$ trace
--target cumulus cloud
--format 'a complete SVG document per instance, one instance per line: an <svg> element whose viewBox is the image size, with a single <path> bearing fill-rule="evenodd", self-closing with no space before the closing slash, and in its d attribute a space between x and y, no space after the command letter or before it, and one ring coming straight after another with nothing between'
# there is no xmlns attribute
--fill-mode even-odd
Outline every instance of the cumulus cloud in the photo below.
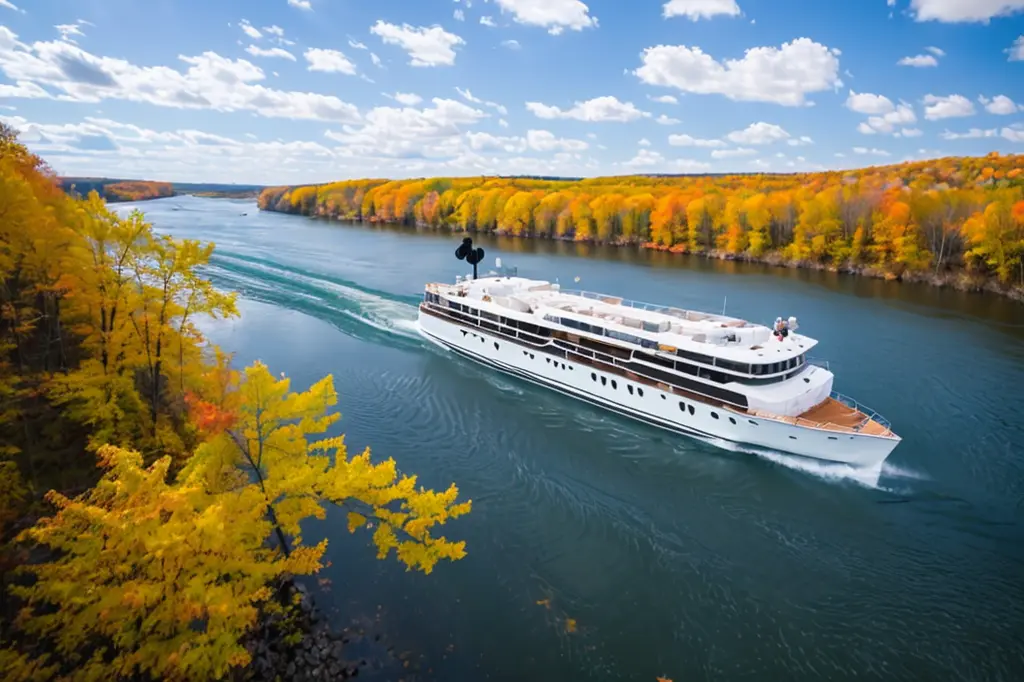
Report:
<svg viewBox="0 0 1024 682"><path fill-rule="evenodd" d="M755 149L749 148L741 148L727 149L717 149L711 152L712 158L719 159L724 159L755 155L757 153Z"/></svg>
<svg viewBox="0 0 1024 682"><path fill-rule="evenodd" d="M1024 61L1024 35L1020 35L1014 42L1005 52L1009 55L1007 60L1012 62L1017 61Z"/></svg>
<svg viewBox="0 0 1024 682"><path fill-rule="evenodd" d="M661 125L675 125L681 123L680 119L670 117L664 114L660 114L655 120L655 122Z"/></svg>
<svg viewBox="0 0 1024 682"><path fill-rule="evenodd" d="M0 25L0 72L16 85L5 88L4 96L32 97L55 96L68 101L95 103L106 100L132 101L179 109L207 109L221 111L248 111L264 117L349 122L359 121L359 112L355 106L331 95L274 89L261 84L266 78L264 71L247 60L227 58L211 51L195 56L178 56L185 67L182 71L169 66L139 66L120 58L98 56L63 41L21 43L13 32Z"/></svg>
<svg viewBox="0 0 1024 682"><path fill-rule="evenodd" d="M420 67L449 66L455 64L456 54L454 48L466 43L460 36L448 32L438 25L427 27L414 27L407 24L397 25L379 20L370 28L370 32L380 37L384 43L399 46L410 55L410 65Z"/></svg>
<svg viewBox="0 0 1024 682"><path fill-rule="evenodd" d="M898 65L916 67L920 68L927 67L938 67L938 62L934 55L928 55L922 55L910 56L902 58L897 62Z"/></svg>
<svg viewBox="0 0 1024 682"><path fill-rule="evenodd" d="M585 101L577 101L572 108L564 110L556 106L551 106L537 102L526 102L526 108L538 117L544 119L570 119L589 122L628 122L650 115L640 110L630 102L622 102L613 96L603 96Z"/></svg>
<svg viewBox="0 0 1024 682"><path fill-rule="evenodd" d="M998 95L991 99L991 100L983 96L978 97L979 101L985 108L988 113L998 115L1010 115L1018 112L1022 108L1011 99L1004 95Z"/></svg>
<svg viewBox="0 0 1024 682"><path fill-rule="evenodd" d="M752 124L745 129L731 132L725 136L730 141L737 144L742 144L765 145L784 140L790 138L790 134L781 127L777 125L763 122L758 122Z"/></svg>
<svg viewBox="0 0 1024 682"><path fill-rule="evenodd" d="M902 102L892 110L879 116L870 116L866 121L859 124L857 130L863 134L895 134L899 126L917 123L917 117L911 105Z"/></svg>
<svg viewBox="0 0 1024 682"><path fill-rule="evenodd" d="M519 41L512 39L507 40L503 40L501 43L502 46L508 49L517 50L521 47Z"/></svg>
<svg viewBox="0 0 1024 682"><path fill-rule="evenodd" d="M988 23L992 18L1007 16L1024 11L1024 0L911 0L911 10L916 21L936 21L946 23Z"/></svg>
<svg viewBox="0 0 1024 682"><path fill-rule="evenodd" d="M674 96L671 95L653 96L648 95L648 99L655 102L666 104L678 104L678 99Z"/></svg>
<svg viewBox="0 0 1024 682"><path fill-rule="evenodd" d="M249 45L245 51L251 55L257 57L283 58L292 61L296 61L296 57L285 49L277 47L269 48L261 48L255 45Z"/></svg>
<svg viewBox="0 0 1024 682"><path fill-rule="evenodd" d="M330 49L310 48L303 55L308 63L308 70L330 73L340 73L351 75L356 75L356 66L342 52Z"/></svg>
<svg viewBox="0 0 1024 682"><path fill-rule="evenodd" d="M253 26L251 24L248 20L242 19L239 24L242 31L249 37L253 39L258 39L262 38L261 32Z"/></svg>
<svg viewBox="0 0 1024 682"><path fill-rule="evenodd" d="M510 13L516 23L544 28L552 35L560 35L565 29L580 31L584 29L597 27L598 23L597 19L589 14L589 7L579 0L493 0L504 13Z"/></svg>
<svg viewBox="0 0 1024 682"><path fill-rule="evenodd" d="M718 94L737 101L771 102L787 106L801 106L807 103L806 95L836 88L842 85L839 75L839 52L806 38L800 38L778 47L759 47L748 49L742 58L718 61L697 47L660 45L648 48L642 54L643 65L633 72L642 82L698 94Z"/></svg>
<svg viewBox="0 0 1024 682"><path fill-rule="evenodd" d="M715 139L707 139L695 138L687 134L675 134L669 136L668 140L670 145L675 146L687 146L707 148L717 148L726 146L726 143L721 140Z"/></svg>
<svg viewBox="0 0 1024 682"><path fill-rule="evenodd" d="M288 5L299 9L308 11L312 11L312 8L310 0L287 0Z"/></svg>
<svg viewBox="0 0 1024 682"><path fill-rule="evenodd" d="M489 16L482 16L479 21L480 24L489 27L496 27L496 24L493 19Z"/></svg>
<svg viewBox="0 0 1024 682"><path fill-rule="evenodd" d="M925 118L929 120L938 120L947 118L971 116L975 113L975 108L972 102L962 95L938 96L927 94L923 100L925 107Z"/></svg>
<svg viewBox="0 0 1024 682"><path fill-rule="evenodd" d="M890 153L884 150L875 148L855 147L854 146L853 150L855 154L862 155L873 155L877 156L886 157L890 156Z"/></svg>
<svg viewBox="0 0 1024 682"><path fill-rule="evenodd" d="M947 130L940 134L940 137L945 140L976 139L996 137L998 134L998 129L986 129L973 128L963 133L957 133Z"/></svg>
<svg viewBox="0 0 1024 682"><path fill-rule="evenodd" d="M396 92L394 95L385 95L406 106L414 106L420 104L423 98L416 94Z"/></svg>
<svg viewBox="0 0 1024 682"><path fill-rule="evenodd" d="M888 113L896 109L891 100L884 96L870 93L857 93L850 89L845 105L849 109L858 113L877 115Z"/></svg>
<svg viewBox="0 0 1024 682"><path fill-rule="evenodd" d="M700 19L710 19L716 16L739 16L741 12L736 0L670 0L663 5L663 16L667 18L680 16L688 18L692 21L696 21Z"/></svg>

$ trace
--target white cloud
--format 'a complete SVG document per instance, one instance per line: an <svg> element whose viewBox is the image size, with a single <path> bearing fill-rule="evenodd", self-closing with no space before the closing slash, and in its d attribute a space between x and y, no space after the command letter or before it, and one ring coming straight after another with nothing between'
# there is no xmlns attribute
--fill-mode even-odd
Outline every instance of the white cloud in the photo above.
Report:
<svg viewBox="0 0 1024 682"><path fill-rule="evenodd" d="M675 125L680 123L681 121L678 119L670 117L664 114L660 114L655 120L656 123L663 125Z"/></svg>
<svg viewBox="0 0 1024 682"><path fill-rule="evenodd" d="M15 34L0 25L0 70L7 79L16 83L15 92L6 91L4 95L38 97L48 89L57 97L70 101L94 103L106 100L131 101L178 109L205 109L221 111L249 111L265 117L350 122L359 120L358 108L333 96L307 92L273 89L259 83L267 78L262 69L244 59L233 60L209 51L197 56L179 56L180 61L187 65L183 72L168 66L138 66L120 58L98 56L63 41L39 42L27 45L17 41Z"/></svg>
<svg viewBox="0 0 1024 682"><path fill-rule="evenodd" d="M719 15L730 16L739 16L741 12L736 0L668 0L663 7L663 16L667 18L679 16L688 17L692 22L701 19L709 19Z"/></svg>
<svg viewBox="0 0 1024 682"><path fill-rule="evenodd" d="M787 140L787 144L791 146L805 146L814 144L813 139L808 136L802 136L798 138L792 138Z"/></svg>
<svg viewBox="0 0 1024 682"><path fill-rule="evenodd" d="M2 7L17 11L24 13L24 10L21 9L8 0L0 0L0 7Z"/></svg>
<svg viewBox="0 0 1024 682"><path fill-rule="evenodd" d="M637 142L640 147L649 147L651 146L651 142L647 139L643 138Z"/></svg>
<svg viewBox="0 0 1024 682"><path fill-rule="evenodd" d="M258 39L262 38L261 32L254 27L248 20L242 19L239 24L239 26L246 35L253 39Z"/></svg>
<svg viewBox="0 0 1024 682"><path fill-rule="evenodd" d="M664 157L658 152L642 148L637 151L636 156L622 164L627 167L640 168L655 166L664 163Z"/></svg>
<svg viewBox="0 0 1024 682"><path fill-rule="evenodd" d="M1019 143L1024 143L1024 126L1019 124L1012 126L1003 128L1000 133L1003 138L1009 141Z"/></svg>
<svg viewBox="0 0 1024 682"><path fill-rule="evenodd" d="M489 27L496 27L496 24L493 19L489 16L482 16L479 21L480 24Z"/></svg>
<svg viewBox="0 0 1024 682"><path fill-rule="evenodd" d="M892 112L895 108L891 100L884 96L868 93L857 93L850 89L845 105L849 109L858 113L877 115Z"/></svg>
<svg viewBox="0 0 1024 682"><path fill-rule="evenodd" d="M363 157L372 158L386 157L393 158L447 157L457 153L460 147L464 127L471 126L486 117L486 113L455 100L434 98L430 107L419 109L408 107L376 107L365 115L365 125L345 125L341 132L330 131L325 135L330 139L345 145L346 153L355 158Z"/></svg>
<svg viewBox="0 0 1024 682"><path fill-rule="evenodd" d="M671 95L653 96L648 95L648 99L655 102L666 104L678 104L678 99L674 96Z"/></svg>
<svg viewBox="0 0 1024 682"><path fill-rule="evenodd" d="M687 134L675 134L669 136L668 140L670 145L675 146L689 146L707 148L717 148L726 146L726 143L717 139L705 139L695 138Z"/></svg>
<svg viewBox="0 0 1024 682"><path fill-rule="evenodd" d="M258 57L274 57L287 59L293 61L297 61L294 55L283 48L275 47L266 49L253 45L249 45L245 51L251 55Z"/></svg>
<svg viewBox="0 0 1024 682"><path fill-rule="evenodd" d="M312 9L310 0L288 0L288 5L302 10L311 11Z"/></svg>
<svg viewBox="0 0 1024 682"><path fill-rule="evenodd" d="M916 21L937 21L946 23L977 22L987 23L991 18L1006 16L1019 12L1024 11L1024 0L911 0L911 7Z"/></svg>
<svg viewBox="0 0 1024 682"><path fill-rule="evenodd" d="M276 25L272 25L263 27L263 31L278 38L283 38L284 34L284 29Z"/></svg>
<svg viewBox="0 0 1024 682"><path fill-rule="evenodd" d="M938 96L927 94L923 100L925 106L925 118L929 120L937 120L954 117L962 117L974 115L975 111L973 103L965 97L960 95Z"/></svg>
<svg viewBox="0 0 1024 682"><path fill-rule="evenodd" d="M737 144L742 144L765 145L790 138L790 134L778 125L761 122L757 122L752 124L745 129L731 132L725 137L730 141Z"/></svg>
<svg viewBox="0 0 1024 682"><path fill-rule="evenodd" d="M493 0L503 12L511 13L514 21L521 24L546 28L551 35L559 35L566 29L580 31L586 28L598 27L598 20L589 14L589 7L579 0Z"/></svg>
<svg viewBox="0 0 1024 682"><path fill-rule="evenodd" d="M507 128L509 127L509 123L504 119L499 119L498 122L499 126L503 128Z"/></svg>
<svg viewBox="0 0 1024 682"><path fill-rule="evenodd" d="M461 88L456 85L455 89L461 97L469 102L477 104L481 104L494 109L503 115L507 114L507 107L492 101L485 101L473 95L470 90Z"/></svg>
<svg viewBox="0 0 1024 682"><path fill-rule="evenodd" d="M379 68L383 68L382 60L373 52L369 53L371 61L375 66Z"/></svg>
<svg viewBox="0 0 1024 682"><path fill-rule="evenodd" d="M516 40L511 39L507 40L503 40L500 44L508 49L516 50L520 49L520 43Z"/></svg>
<svg viewBox="0 0 1024 682"><path fill-rule="evenodd" d="M863 134L894 134L898 126L912 124L918 122L912 106L901 102L895 109L879 116L870 116L867 121L859 124L857 130Z"/></svg>
<svg viewBox="0 0 1024 682"><path fill-rule="evenodd" d="M1009 55L1008 60L1012 62L1017 61L1024 61L1024 35L1020 35L1014 42L1005 52Z"/></svg>
<svg viewBox="0 0 1024 682"><path fill-rule="evenodd" d="M873 155L877 156L886 157L890 156L890 153L884 150L873 148L858 147L854 147L853 150L855 154L862 155Z"/></svg>
<svg viewBox="0 0 1024 682"><path fill-rule="evenodd" d="M930 53L937 57L944 57L946 53L941 49L934 46L930 46L925 48Z"/></svg>
<svg viewBox="0 0 1024 682"><path fill-rule="evenodd" d="M82 24L79 22L76 23L55 25L54 27L60 34L61 40L74 43L75 41L73 36L77 36L84 37L85 35L81 28Z"/></svg>
<svg viewBox="0 0 1024 682"><path fill-rule="evenodd" d="M449 66L454 64L456 57L455 47L466 43L457 35L448 32L438 25L427 27L414 27L407 24L399 26L379 20L369 29L371 33L379 36L385 43L399 46L410 55L410 65L420 67Z"/></svg>
<svg viewBox="0 0 1024 682"><path fill-rule="evenodd" d="M897 137L910 138L919 137L923 135L923 131L915 128L903 128L898 132L894 133L894 136Z"/></svg>
<svg viewBox="0 0 1024 682"><path fill-rule="evenodd" d="M622 102L613 96L603 96L585 101L577 101L571 109L563 110L556 106L551 106L536 102L526 102L526 108L538 117L544 119L570 119L589 122L626 122L650 115L636 108L631 102Z"/></svg>
<svg viewBox="0 0 1024 682"><path fill-rule="evenodd" d="M979 101L985 108L988 113L999 115L1010 115L1018 112L1021 108L1011 99L1004 95L998 95L990 100L983 96L979 96Z"/></svg>
<svg viewBox="0 0 1024 682"><path fill-rule="evenodd" d="M912 57L905 57L899 60L896 64L903 66L908 66L921 68L926 67L938 67L938 62L934 55L917 55Z"/></svg>
<svg viewBox="0 0 1024 682"><path fill-rule="evenodd" d="M585 150L589 147L585 141L562 138L558 138L551 132L544 130L528 130L526 138L528 146L533 150L542 152L559 151L576 152Z"/></svg>
<svg viewBox="0 0 1024 682"><path fill-rule="evenodd" d="M724 159L755 155L757 151L751 148L744 148L729 149L717 149L711 152L712 158L719 159Z"/></svg>
<svg viewBox="0 0 1024 682"><path fill-rule="evenodd" d="M304 56L309 65L307 70L331 73L340 73L351 75L356 75L356 66L344 54L337 50L316 48L310 48L305 51Z"/></svg>
<svg viewBox="0 0 1024 682"><path fill-rule="evenodd" d="M461 9L455 9L453 12L453 18L458 21L465 21L465 12Z"/></svg>
<svg viewBox="0 0 1024 682"><path fill-rule="evenodd" d="M733 100L771 102L787 106L804 106L808 94L840 87L838 50L830 49L807 38L800 38L779 47L759 47L748 49L741 59L729 59L719 62L697 47L660 45L646 49L642 55L643 65L633 72L643 83L676 88L682 91L700 94L719 94Z"/></svg>
<svg viewBox="0 0 1024 682"><path fill-rule="evenodd" d="M361 50L368 50L368 47L363 43L350 38L348 40L348 44L351 48Z"/></svg>
<svg viewBox="0 0 1024 682"><path fill-rule="evenodd" d="M525 150L526 146L525 141L519 137L505 137L497 136L484 132L471 132L465 135L471 149L475 151L503 151L513 153L520 153Z"/></svg>
<svg viewBox="0 0 1024 682"><path fill-rule="evenodd" d="M976 139L995 137L999 134L997 129L986 129L972 128L964 133L955 133L947 130L940 134L940 137L945 140Z"/></svg>
<svg viewBox="0 0 1024 682"><path fill-rule="evenodd" d="M396 92L393 96L390 96L398 102L406 106L414 106L420 104L423 98L416 94Z"/></svg>

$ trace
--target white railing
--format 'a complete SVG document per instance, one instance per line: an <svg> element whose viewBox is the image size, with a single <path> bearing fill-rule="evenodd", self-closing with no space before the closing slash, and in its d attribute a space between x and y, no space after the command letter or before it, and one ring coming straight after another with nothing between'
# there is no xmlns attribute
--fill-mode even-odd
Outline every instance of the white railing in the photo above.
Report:
<svg viewBox="0 0 1024 682"><path fill-rule="evenodd" d="M891 423L876 411L864 405L859 403L854 399L834 391L829 394L831 398L841 403L866 415L866 418L856 428L857 430L868 422L873 420L887 429L891 431Z"/></svg>

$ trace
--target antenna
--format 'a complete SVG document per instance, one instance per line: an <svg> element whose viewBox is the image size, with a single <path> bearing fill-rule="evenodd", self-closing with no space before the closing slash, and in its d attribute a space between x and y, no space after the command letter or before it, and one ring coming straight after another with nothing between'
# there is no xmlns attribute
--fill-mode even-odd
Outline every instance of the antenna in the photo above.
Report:
<svg viewBox="0 0 1024 682"><path fill-rule="evenodd" d="M473 265L473 280L477 279L477 265L484 259L484 250L478 247L475 250L472 246L472 239L466 236L460 246L456 249L455 254L459 260L464 260Z"/></svg>
<svg viewBox="0 0 1024 682"><path fill-rule="evenodd" d="M726 314L727 296L724 297L723 305L723 309L722 316L724 317Z"/></svg>

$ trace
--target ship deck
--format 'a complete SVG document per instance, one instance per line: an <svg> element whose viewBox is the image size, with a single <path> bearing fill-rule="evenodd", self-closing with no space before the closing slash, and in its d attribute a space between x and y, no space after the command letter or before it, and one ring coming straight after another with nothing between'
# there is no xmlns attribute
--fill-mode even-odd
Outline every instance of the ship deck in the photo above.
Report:
<svg viewBox="0 0 1024 682"><path fill-rule="evenodd" d="M795 425L840 432L854 433L884 437L894 437L893 432L886 423L875 415L869 414L834 397L829 398L796 417L787 417L759 410L749 411L756 416L781 421Z"/></svg>

